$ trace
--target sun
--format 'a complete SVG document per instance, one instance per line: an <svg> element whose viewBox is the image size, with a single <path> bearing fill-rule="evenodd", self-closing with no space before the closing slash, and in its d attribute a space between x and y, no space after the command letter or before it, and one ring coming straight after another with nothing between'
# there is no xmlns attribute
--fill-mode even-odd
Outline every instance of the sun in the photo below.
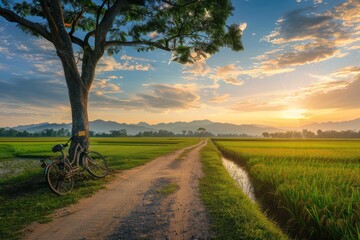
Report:
<svg viewBox="0 0 360 240"><path fill-rule="evenodd" d="M300 109L289 109L282 111L281 115L282 115L283 118L288 119L304 119L306 117L305 114L307 111L306 109L302 109L298 108Z"/></svg>

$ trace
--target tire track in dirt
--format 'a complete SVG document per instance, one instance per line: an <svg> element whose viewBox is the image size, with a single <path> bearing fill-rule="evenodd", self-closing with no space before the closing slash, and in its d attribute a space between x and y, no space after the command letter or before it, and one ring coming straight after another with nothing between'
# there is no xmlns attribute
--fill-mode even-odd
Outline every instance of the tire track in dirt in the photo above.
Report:
<svg viewBox="0 0 360 240"><path fill-rule="evenodd" d="M129 170L121 172L118 178L107 185L105 189L98 192L92 197L84 199L73 205L56 211L53 215L53 221L46 224L34 223L26 229L24 239L101 239L205 239L209 238L208 218L204 207L199 198L198 180L202 175L199 150L206 144L205 140L196 145L179 150L171 154L159 157L145 165ZM159 190L171 183L178 185L177 192L167 195L159 194Z"/></svg>

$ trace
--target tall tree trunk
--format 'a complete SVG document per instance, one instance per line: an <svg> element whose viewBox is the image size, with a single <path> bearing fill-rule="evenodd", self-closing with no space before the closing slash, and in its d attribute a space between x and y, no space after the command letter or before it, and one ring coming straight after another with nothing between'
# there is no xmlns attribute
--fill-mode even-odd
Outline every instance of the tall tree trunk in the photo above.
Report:
<svg viewBox="0 0 360 240"><path fill-rule="evenodd" d="M77 136L77 140L81 143L83 147L88 148L90 143L89 140L89 134L88 111L88 88L84 86L81 82L81 78L79 76L78 79L72 79L71 84L68 84L68 89L71 108L72 118L72 135Z"/></svg>
<svg viewBox="0 0 360 240"><path fill-rule="evenodd" d="M65 77L67 85L70 102L72 117L72 133L84 148L88 148L90 144L89 135L88 109L88 96L91 85L93 81L95 67L93 65L95 64L82 63L88 65L82 70L87 72L85 79L81 76L78 70L75 60L67 54L63 54L58 52L60 58L63 66ZM70 156L73 157L74 152L76 143L72 142L69 151Z"/></svg>

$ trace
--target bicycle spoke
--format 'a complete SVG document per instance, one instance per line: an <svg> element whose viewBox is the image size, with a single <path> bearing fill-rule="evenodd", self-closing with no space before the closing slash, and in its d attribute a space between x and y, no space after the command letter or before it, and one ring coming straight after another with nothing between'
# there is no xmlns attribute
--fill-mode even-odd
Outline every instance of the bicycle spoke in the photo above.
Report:
<svg viewBox="0 0 360 240"><path fill-rule="evenodd" d="M106 161L101 154L100 154L96 152L90 151L83 156L83 161L88 172L92 175L99 178L105 177L108 173L108 166Z"/></svg>
<svg viewBox="0 0 360 240"><path fill-rule="evenodd" d="M66 194L72 190L74 182L73 178L70 176L68 176L68 172L70 171L70 167L67 165L63 163L58 163L52 162L48 168L47 173L47 181L49 186L51 190L60 195Z"/></svg>

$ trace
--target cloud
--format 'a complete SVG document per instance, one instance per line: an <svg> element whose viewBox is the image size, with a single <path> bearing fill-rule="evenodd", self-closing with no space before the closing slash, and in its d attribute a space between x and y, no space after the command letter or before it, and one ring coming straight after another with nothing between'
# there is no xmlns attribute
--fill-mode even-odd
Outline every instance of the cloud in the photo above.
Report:
<svg viewBox="0 0 360 240"><path fill-rule="evenodd" d="M349 50L355 50L360 49L360 45L356 45L349 47Z"/></svg>
<svg viewBox="0 0 360 240"><path fill-rule="evenodd" d="M214 84L217 84L218 81L222 81L228 84L237 85L243 85L244 83L243 81L238 79L238 76L242 74L242 70L237 67L233 64L231 64L216 68L215 70L210 69L206 64L205 61L195 65L195 64L190 68L183 72L193 74L189 76L184 79L192 79L196 77L206 77L210 79L214 80Z"/></svg>
<svg viewBox="0 0 360 240"><path fill-rule="evenodd" d="M260 112L275 111L279 111L287 109L287 105L276 102L269 102L260 101L257 99L254 100L242 101L241 101L237 103L233 106L230 108L234 111L241 112Z"/></svg>
<svg viewBox="0 0 360 240"><path fill-rule="evenodd" d="M287 67L297 66L311 63L323 61L332 58L337 55L340 56L340 53L335 46L332 46L328 44L324 44L320 43L312 43L297 47L297 51L291 51L278 55L274 65L278 68Z"/></svg>
<svg viewBox="0 0 360 240"><path fill-rule="evenodd" d="M120 71L118 70L129 71L148 71L152 69L152 65L148 64L143 65L145 64L135 63L133 64L128 61L126 61L123 63L121 63L117 61L112 57L107 56L103 56L100 60L97 66L96 71L98 74L105 72Z"/></svg>
<svg viewBox="0 0 360 240"><path fill-rule="evenodd" d="M315 0L313 1L315 5L323 3L323 0ZM297 3L301 3L303 1L301 0L296 0Z"/></svg>
<svg viewBox="0 0 360 240"><path fill-rule="evenodd" d="M204 60L199 60L192 64L189 64L184 67L184 69L183 73L187 74L188 75L184 78L187 80L198 80L199 78L203 78L208 76L212 71L206 63L206 61Z"/></svg>
<svg viewBox="0 0 360 240"><path fill-rule="evenodd" d="M144 104L140 102L135 100L135 102L133 99L110 96L103 94L97 94L96 92L92 91L91 93L90 91L89 104L89 109L98 108L102 110L107 109L118 109L133 110L144 109Z"/></svg>
<svg viewBox="0 0 360 240"><path fill-rule="evenodd" d="M309 76L317 80L316 82L287 94L279 93L270 95L266 95L254 97L245 101L241 101L232 106L231 109L235 111L247 112L268 111L282 111L293 108L314 110L337 109L354 109L360 107L360 67L356 66L351 66L342 68L328 75L319 75L309 74ZM263 99L267 99L267 101L263 101Z"/></svg>
<svg viewBox="0 0 360 240"><path fill-rule="evenodd" d="M43 50L48 52L52 52L56 54L56 50L53 44L45 39L41 38L39 38L34 40L34 44L38 46Z"/></svg>
<svg viewBox="0 0 360 240"><path fill-rule="evenodd" d="M332 76L336 77L347 78L351 76L358 75L360 74L360 66L350 66L343 68L331 74Z"/></svg>
<svg viewBox="0 0 360 240"><path fill-rule="evenodd" d="M92 87L92 91L96 92L95 93L95 94L100 95L116 93L121 93L123 92L119 86L115 84L111 83L107 80L103 80L95 79L95 80Z"/></svg>
<svg viewBox="0 0 360 240"><path fill-rule="evenodd" d="M222 94L224 95L217 96L210 99L210 102L217 103L222 103L228 101L228 100L230 96L230 94Z"/></svg>
<svg viewBox="0 0 360 240"><path fill-rule="evenodd" d="M23 44L18 44L20 45L16 45L16 48L21 51L24 51L29 52L30 51L28 47Z"/></svg>
<svg viewBox="0 0 360 240"><path fill-rule="evenodd" d="M194 84L184 84L180 85L180 84L175 85L159 84L153 84L149 86L152 88L152 92L147 94L137 94L140 99L139 101L143 102L145 106L152 108L159 109L187 109L197 107L200 98L195 92L196 89Z"/></svg>
<svg viewBox="0 0 360 240"><path fill-rule="evenodd" d="M217 68L215 72L211 77L213 79L217 80L221 80L225 82L226 83L234 85L243 85L244 83L243 81L238 79L239 76L243 74L243 71L238 67L233 64L230 64L225 66Z"/></svg>
<svg viewBox="0 0 360 240"><path fill-rule="evenodd" d="M346 27L350 27L358 30L354 33L359 35L359 29L357 24L360 23L360 11L359 13L360 2L357 0L348 0L339 5L332 11L332 15L339 20L343 22Z"/></svg>
<svg viewBox="0 0 360 240"><path fill-rule="evenodd" d="M62 82L56 79L50 78L52 76L39 76L35 77L31 75L27 76L28 77L20 76L13 77L7 81L0 81L0 96L1 102L6 103L17 103L38 106L49 107L54 106L60 104L66 104L68 101L68 92L66 86L64 86Z"/></svg>
<svg viewBox="0 0 360 240"><path fill-rule="evenodd" d="M313 12L314 8L306 8L290 12L285 16L277 20L275 29L261 40L272 44L276 49L267 52L255 58L258 61L253 68L249 69L243 73L253 78L268 76L281 73L294 71L297 67L302 65L324 61L334 58L341 58L348 54L349 49L358 48L352 44L360 40L360 14L358 10L360 7L360 1L349 0L328 11L320 13ZM313 2L319 5L322 1L315 1Z"/></svg>
<svg viewBox="0 0 360 240"><path fill-rule="evenodd" d="M327 92L313 94L304 99L303 103L307 108L312 109L327 109L338 108L345 109L360 108L360 93L359 95L360 87L360 75L358 75L354 81L344 85L340 88L335 89L330 91L325 91Z"/></svg>
<svg viewBox="0 0 360 240"><path fill-rule="evenodd" d="M144 86L146 89L144 93L140 93L126 98L111 97L111 96L92 93L90 99L90 104L92 107L111 108L120 108L130 110L143 110L160 111L183 110L193 108L197 108L201 97L197 95L197 86L194 84L176 84L172 85L166 84L149 84Z"/></svg>
<svg viewBox="0 0 360 240"><path fill-rule="evenodd" d="M275 32L278 32L278 34L273 33L269 35L267 39L274 44L278 44L301 41L308 40L316 41L321 40L336 40L340 39L349 38L349 35L345 28L342 27L342 23L336 20L336 15L328 12L317 14L313 13L309 13L310 8L306 8L293 11L289 13L285 16L285 20L281 22Z"/></svg>
<svg viewBox="0 0 360 240"><path fill-rule="evenodd" d="M156 62L156 60L143 58L131 56L125 54L120 57L121 60L132 61L139 61L152 62Z"/></svg>
<svg viewBox="0 0 360 240"><path fill-rule="evenodd" d="M155 38L159 35L158 32L154 31L152 32L151 32L147 35L151 38Z"/></svg>
<svg viewBox="0 0 360 240"><path fill-rule="evenodd" d="M3 71L7 70L9 68L7 66L1 63L0 64L0 70Z"/></svg>
<svg viewBox="0 0 360 240"><path fill-rule="evenodd" d="M247 28L247 24L248 23L244 22L240 24L239 27L242 32Z"/></svg>

